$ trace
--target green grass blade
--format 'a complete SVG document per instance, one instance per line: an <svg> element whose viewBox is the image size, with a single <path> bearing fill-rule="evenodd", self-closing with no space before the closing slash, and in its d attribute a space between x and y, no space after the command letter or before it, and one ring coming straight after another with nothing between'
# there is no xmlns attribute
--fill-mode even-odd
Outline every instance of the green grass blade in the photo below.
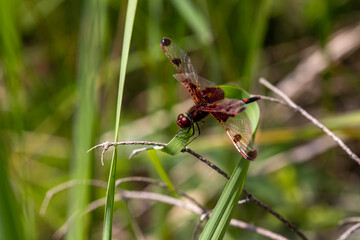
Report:
<svg viewBox="0 0 360 240"><path fill-rule="evenodd" d="M81 17L81 23L78 47L79 56L77 66L77 106L75 116L73 132L74 136L73 141L73 148L71 174L71 179L87 179L92 178L93 159L91 154L87 154L87 150L93 145L93 134L95 115L95 102L96 95L95 82L99 72L102 53L106 7L104 1L100 0L90 0L83 3L83 9ZM90 185L79 184L70 190L68 215L71 216L75 211L83 212L89 203L89 197ZM66 237L68 239L79 240L87 238L85 233L88 232L89 222L85 221L83 216L77 215L70 227Z"/></svg>
<svg viewBox="0 0 360 240"><path fill-rule="evenodd" d="M8 166L14 160L19 164L18 159L11 158L13 148L18 147L23 151L24 150L23 137L23 120L24 122L23 109L20 75L22 54L21 36L17 26L19 1L0 1L0 54L2 74L0 82L2 87L7 87L4 89L5 97L1 96L4 101L9 103L8 111L0 107L0 186L1 197L0 198L0 238L17 240L24 239L35 239L34 218L31 217L31 198L29 198L29 189L26 181L29 169L25 169L13 168L17 165ZM16 175L22 181L13 181L10 176ZM11 173L12 168L16 173ZM21 154L18 158L24 158ZM19 205L19 200L22 201Z"/></svg>
<svg viewBox="0 0 360 240"><path fill-rule="evenodd" d="M152 149L151 149L147 151L152 163L154 166L158 174L162 180L167 186L169 190L173 193L174 196L177 196L175 189L170 179L162 165L156 152L156 150Z"/></svg>
<svg viewBox="0 0 360 240"><path fill-rule="evenodd" d="M118 141L119 135L120 118L125 78L127 64L133 27L137 5L137 0L129 0L128 3L125 24L122 53L120 69L119 82L116 117L115 130L115 141ZM114 206L115 184L115 180L117 153L117 149L115 148L113 153L110 170L107 189L105 211L104 215L103 240L108 240L112 239L112 232L113 214Z"/></svg>
<svg viewBox="0 0 360 240"><path fill-rule="evenodd" d="M241 75L243 79L242 85L247 89L249 89L254 74L257 67L258 67L261 48L263 44L264 38L266 31L268 22L268 18L270 17L272 2L271 0L263 0L255 2L255 5L253 1L247 1L252 7L256 6L256 10L254 15L247 19L247 22L253 21L250 26L252 34L250 34L246 31L244 35L247 39L245 44L246 48L246 53L244 61L244 65L242 67L243 71ZM244 11L248 11L248 10L244 5Z"/></svg>
<svg viewBox="0 0 360 240"><path fill-rule="evenodd" d="M208 23L208 21L204 15L193 5L193 1L185 0L177 1L179 0L172 0L172 2L184 19L188 24L190 28L192 28L204 44L208 44L211 41L212 37L211 29L207 23Z"/></svg>
<svg viewBox="0 0 360 240"><path fill-rule="evenodd" d="M0 202L0 233L1 239L9 239L18 240L27 239L23 231L22 212L11 185L9 174L8 170L9 170L8 164L6 160L9 156L5 147L3 143L7 142L6 141L5 136L0 136L0 162L1 166L0 171L0 189L1 193Z"/></svg>
<svg viewBox="0 0 360 240"><path fill-rule="evenodd" d="M188 133L184 133L176 134L170 141L162 150L162 151L171 155L175 155L178 153L187 145L191 138L193 134L194 129L190 129L190 130Z"/></svg>
<svg viewBox="0 0 360 240"><path fill-rule="evenodd" d="M200 240L204 240L213 239L213 240L222 239L225 233L232 216L232 214L236 206L243 188L245 181L250 161L245 159L241 159L230 179L226 185L224 190L213 212L200 237Z"/></svg>
<svg viewBox="0 0 360 240"><path fill-rule="evenodd" d="M222 239L225 233L232 216L232 214L236 206L243 188L246 178L247 173L250 163L250 161L242 158L237 166L234 171L230 179L226 185L220 198L207 224L204 229L203 233L201 234L200 239ZM258 106L256 102L248 104L245 112L249 118L252 126L253 132L257 131L256 130L259 119L259 114L260 114ZM244 99L250 97L248 93L241 89L233 86L223 85L220 87L225 91L225 95L230 98L239 99Z"/></svg>

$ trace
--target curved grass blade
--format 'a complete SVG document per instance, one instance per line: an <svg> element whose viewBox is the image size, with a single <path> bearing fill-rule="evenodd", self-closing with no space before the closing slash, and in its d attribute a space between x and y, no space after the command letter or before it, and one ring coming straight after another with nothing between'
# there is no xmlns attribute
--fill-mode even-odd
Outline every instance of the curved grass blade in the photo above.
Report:
<svg viewBox="0 0 360 240"><path fill-rule="evenodd" d="M234 171L230 179L226 185L222 194L213 212L200 237L201 240L216 239L222 239L226 231L232 216L232 214L236 206L243 188L246 178L247 173L250 163L251 162L243 158L239 162ZM259 119L260 112L257 103L252 103L247 105L247 108L245 112L248 116L250 120L254 134L256 130ZM225 92L226 97L238 99L244 99L251 96L243 90L239 88L231 86L224 85L220 86Z"/></svg>
<svg viewBox="0 0 360 240"><path fill-rule="evenodd" d="M237 166L230 179L226 185L224 190L212 214L201 235L199 240L206 240L210 239L215 240L222 239L226 231L232 216L232 214L236 206L243 188L245 181L250 161L242 158Z"/></svg>
<svg viewBox="0 0 360 240"><path fill-rule="evenodd" d="M119 135L120 118L124 86L126 69L127 65L128 58L133 27L136 9L137 7L137 0L129 0L128 2L125 25L123 44L121 59L118 94L117 105L116 119L115 128L115 142L118 141ZM108 182L106 197L106 201L104 217L103 237L101 238L104 240L112 240L112 230L113 216L114 206L115 184L115 179L117 154L117 150L118 149L114 148Z"/></svg>
<svg viewBox="0 0 360 240"><path fill-rule="evenodd" d="M181 132L175 135L170 141L162 150L162 151L171 155L175 155L181 151L184 147L186 147L194 134L194 128L190 128L188 132L186 132L188 130L181 130L185 132Z"/></svg>
<svg viewBox="0 0 360 240"><path fill-rule="evenodd" d="M174 185L172 183L170 179L162 165L156 152L156 150L152 149L151 149L147 151L150 158L156 170L163 182L167 185L168 189L172 192L173 195L177 197L178 196L176 192L175 191Z"/></svg>
<svg viewBox="0 0 360 240"><path fill-rule="evenodd" d="M188 22L190 28L193 28L194 31L198 36L203 43L207 44L212 40L212 36L211 29L207 23L209 22L206 18L204 14L203 14L194 6L193 1L185 0L180 1L176 0L172 0L172 2L175 7L182 16L183 16L184 20Z"/></svg>

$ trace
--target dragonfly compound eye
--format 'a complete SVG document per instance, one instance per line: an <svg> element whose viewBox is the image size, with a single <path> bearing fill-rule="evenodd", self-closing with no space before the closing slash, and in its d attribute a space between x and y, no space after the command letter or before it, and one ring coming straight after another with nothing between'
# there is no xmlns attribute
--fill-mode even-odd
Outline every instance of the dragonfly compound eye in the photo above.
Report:
<svg viewBox="0 0 360 240"><path fill-rule="evenodd" d="M191 126L191 121L188 117L183 114L179 114L178 118L177 119L177 125L182 128L186 128Z"/></svg>

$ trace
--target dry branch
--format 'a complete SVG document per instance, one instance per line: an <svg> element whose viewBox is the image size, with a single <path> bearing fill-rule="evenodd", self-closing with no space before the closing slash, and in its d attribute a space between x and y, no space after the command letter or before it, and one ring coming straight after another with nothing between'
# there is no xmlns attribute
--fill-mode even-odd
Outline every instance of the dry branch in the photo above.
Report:
<svg viewBox="0 0 360 240"><path fill-rule="evenodd" d="M257 199L250 193L245 189L241 192L244 193L247 199L249 199L256 204L274 216L282 222L298 235L302 239L307 239L304 234L299 231L296 227L285 218L278 213L267 205ZM145 145L160 146L164 146L167 144L158 142L138 141L111 142L108 141L97 145L88 150L88 152L96 148L101 147L103 148L101 159L103 160L103 156L105 152L108 148L112 146L125 145ZM200 160L217 172L229 180L231 177L217 166L189 148L185 147L181 152L186 152L192 155Z"/></svg>
<svg viewBox="0 0 360 240"><path fill-rule="evenodd" d="M134 199L147 200L160 202L171 205L176 206L194 213L199 214L203 214L203 210L196 205L191 203L187 202L171 197L156 193L141 191L122 191L115 195L115 201L119 201L123 200ZM280 240L286 240L287 238L273 232L239 220L232 219L230 222L230 225L247 230L252 231L260 235L267 237L271 239ZM76 214L80 214L76 211L67 221L53 236L58 239L64 236L73 220ZM105 197L97 200L90 203L83 214L84 215L104 205L105 203Z"/></svg>
<svg viewBox="0 0 360 240"><path fill-rule="evenodd" d="M337 240L345 240L349 238L349 236L357 230L360 229L360 223L357 223L353 225L344 232Z"/></svg>
<svg viewBox="0 0 360 240"><path fill-rule="evenodd" d="M312 47L311 54L302 60L295 69L294 71L280 81L278 88L282 91L286 92L289 97L295 98L299 95L299 90L298 86L308 86L313 79L322 72L333 62L339 61L354 52L360 48L360 22L359 22L353 26L344 28L331 36L329 41L323 49L316 47Z"/></svg>
<svg viewBox="0 0 360 240"><path fill-rule="evenodd" d="M298 112L310 121L324 132L336 142L350 157L360 165L360 158L355 154L346 146L344 142L333 133L325 126L321 123L315 118L302 108L294 103L286 94L279 89L277 88L265 79L264 78L260 78L259 82L266 87L278 95L286 102L289 107Z"/></svg>

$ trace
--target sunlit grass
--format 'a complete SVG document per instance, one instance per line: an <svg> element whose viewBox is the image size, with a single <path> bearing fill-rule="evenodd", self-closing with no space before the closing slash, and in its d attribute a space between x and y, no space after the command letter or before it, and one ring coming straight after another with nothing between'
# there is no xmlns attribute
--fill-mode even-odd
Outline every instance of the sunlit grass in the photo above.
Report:
<svg viewBox="0 0 360 240"><path fill-rule="evenodd" d="M189 239L200 216L186 214L182 209L150 201L130 200L118 205L114 200L114 182L117 178L141 175L163 180L172 188L179 188L193 197L209 209L214 208L226 184L226 180L195 158L179 152L185 142L177 141L171 155L158 151L149 158L145 152L127 160L134 147L124 146L118 149L111 160L110 151L105 154L105 167L100 166L100 150L85 153L92 145L108 140L144 140L168 143L177 132L176 118L179 113L186 112L192 103L184 88L171 76L176 72L161 51L160 41L163 36L169 36L188 52L199 74L218 84L236 84L252 94L269 95L258 83L256 78L263 76L273 83L281 82L282 77L292 72L311 46L325 46L333 33L339 29L356 24L359 9L356 1L321 2L237 1L166 1L162 0L140 1L9 1L0 1L0 124L0 185L2 192L0 203L1 236L7 239L51 239L53 234L75 212L79 213L66 235L67 239L108 239L115 238L130 239L140 236L138 226L146 238ZM274 103L259 101L261 116L255 141L259 151L258 159L250 164L245 188L295 223L312 238L325 238L334 237L332 229L337 229L339 218L357 214L356 198L359 194L357 177L358 167L335 144L325 147L316 143L329 143L323 133L299 115L283 107L274 108ZM297 86L300 96L292 99L314 115L356 152L360 135L359 118L357 49L354 53L348 54L330 65L307 86ZM239 160L239 155L224 131L210 116L201 127L201 135L188 146L229 173L233 172ZM293 233L275 218L250 204L236 206L234 217L272 230L290 238L294 237ZM69 180L86 178L108 181L108 192L85 185L77 186L55 195L44 217L39 215L40 204L47 190ZM254 233L229 227L226 231L226 238L233 239L259 237ZM109 198L105 207L85 215L81 214L91 201L105 197ZM131 183L120 186L127 190L144 190L144 185ZM306 146L311 152L290 155ZM148 192L159 189L146 186ZM147 204L148 208L143 211L139 206Z"/></svg>
<svg viewBox="0 0 360 240"><path fill-rule="evenodd" d="M0 187L2 196L0 202L0 234L3 239L34 239L35 229L31 221L34 221L31 208L32 199L27 196L30 191L26 182L21 182L13 188L11 167L12 163L11 159L13 148L17 145L23 147L24 111L24 104L22 96L22 89L20 77L22 65L21 54L22 45L19 32L15 25L16 13L16 3L12 1L1 1L0 6L0 43L1 61L3 73L3 87L6 87L6 91L3 91L3 100L7 100L8 106L3 105L0 114L0 162L1 166L0 175ZM16 175L21 178L27 179L28 173L27 169L21 169Z"/></svg>
<svg viewBox="0 0 360 240"><path fill-rule="evenodd" d="M82 4L82 11L78 47L77 74L77 85L76 108L73 129L73 141L72 152L71 171L70 175L72 179L84 180L93 178L94 157L86 152L94 143L94 135L96 117L95 112L97 97L95 86L96 79L99 74L103 45L104 47L104 33L106 14L105 4L101 1L93 0ZM70 190L68 216L72 216L76 212L83 213L90 200L90 187L86 185L77 185ZM77 214L67 233L67 239L84 239L84 232L88 231L89 227L88 223L81 214Z"/></svg>
<svg viewBox="0 0 360 240"><path fill-rule="evenodd" d="M120 70L119 83L117 101L117 105L115 129L115 141L118 141L119 137L120 118L121 114L123 97L124 88L126 71L131 39L132 35L134 21L137 5L137 0L129 1L126 15L124 35L122 52ZM109 175L108 180L108 184L106 196L106 201L104 219L103 240L112 239L113 216L114 210L115 181L116 170L117 162L117 150L115 147L113 154L111 162L111 166Z"/></svg>

